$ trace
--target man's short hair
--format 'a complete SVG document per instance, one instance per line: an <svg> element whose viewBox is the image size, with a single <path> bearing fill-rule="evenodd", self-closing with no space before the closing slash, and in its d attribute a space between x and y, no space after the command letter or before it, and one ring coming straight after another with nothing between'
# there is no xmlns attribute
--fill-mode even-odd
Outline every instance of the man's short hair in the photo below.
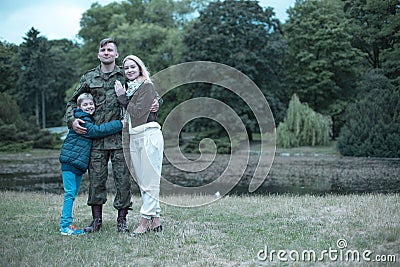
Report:
<svg viewBox="0 0 400 267"><path fill-rule="evenodd" d="M112 38L106 38L102 40L101 40L99 44L99 46L100 48L110 43L113 43L116 49L117 49L117 46L115 42Z"/></svg>

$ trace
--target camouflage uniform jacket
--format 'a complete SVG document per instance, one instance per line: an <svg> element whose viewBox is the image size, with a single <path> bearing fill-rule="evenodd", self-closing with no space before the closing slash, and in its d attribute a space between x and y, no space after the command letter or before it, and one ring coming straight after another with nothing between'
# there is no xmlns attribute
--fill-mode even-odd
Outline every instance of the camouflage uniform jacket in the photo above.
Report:
<svg viewBox="0 0 400 267"><path fill-rule="evenodd" d="M114 88L115 81L118 80L122 83L125 81L123 71L120 67L116 66L112 72L108 74L101 73L100 65L95 68L87 72L82 76L78 85L68 103L66 109L65 120L70 127L74 119L74 109L76 106L76 101L79 95L83 93L89 93L93 95L96 109L93 117L96 125L98 125L115 120L120 120L122 117L122 112L115 93ZM93 142L92 148L104 150L122 149L122 138L121 133L115 133L117 134L110 135L103 138L94 139Z"/></svg>

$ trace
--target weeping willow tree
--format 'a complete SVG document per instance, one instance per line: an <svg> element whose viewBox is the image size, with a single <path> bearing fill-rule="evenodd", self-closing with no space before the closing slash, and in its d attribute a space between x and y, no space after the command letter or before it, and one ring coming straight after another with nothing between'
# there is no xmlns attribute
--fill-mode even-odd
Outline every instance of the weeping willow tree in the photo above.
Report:
<svg viewBox="0 0 400 267"><path fill-rule="evenodd" d="M307 146L327 145L332 134L332 119L329 117L318 113L313 110L306 104L302 104L296 94L294 94L291 99L284 121L280 123L277 129L277 145L286 148L290 147Z"/></svg>

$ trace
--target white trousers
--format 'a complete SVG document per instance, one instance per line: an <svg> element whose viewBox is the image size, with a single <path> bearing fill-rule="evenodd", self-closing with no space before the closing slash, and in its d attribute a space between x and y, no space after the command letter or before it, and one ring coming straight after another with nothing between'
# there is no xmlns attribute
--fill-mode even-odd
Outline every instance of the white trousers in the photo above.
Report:
<svg viewBox="0 0 400 267"><path fill-rule="evenodd" d="M139 186L141 191L142 203L140 211L141 216L147 219L154 217L159 217L161 211L159 203L160 181L162 166L164 142L160 125L155 122L151 122L134 128L130 133L130 153L132 166Z"/></svg>

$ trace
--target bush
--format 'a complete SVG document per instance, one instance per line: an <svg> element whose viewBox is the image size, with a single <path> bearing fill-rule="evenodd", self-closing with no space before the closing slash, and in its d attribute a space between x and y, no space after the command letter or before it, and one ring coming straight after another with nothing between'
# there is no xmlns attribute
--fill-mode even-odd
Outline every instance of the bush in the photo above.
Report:
<svg viewBox="0 0 400 267"><path fill-rule="evenodd" d="M12 153L17 152L28 151L32 149L33 147L33 141L21 142L13 142L1 141L0 139L0 152L10 152Z"/></svg>
<svg viewBox="0 0 400 267"><path fill-rule="evenodd" d="M337 145L338 149L343 156L364 156L400 158L400 91L391 86L387 86L384 88L379 88L371 90L361 99L357 102L350 105L346 112L346 121L340 132Z"/></svg>
<svg viewBox="0 0 400 267"><path fill-rule="evenodd" d="M52 134L46 130L42 130L28 121L30 120L24 121L19 113L19 109L15 101L7 93L0 93L0 151L5 152L19 152L28 150L34 148L43 148L47 149L58 148L61 142L58 135Z"/></svg>
<svg viewBox="0 0 400 267"><path fill-rule="evenodd" d="M23 122L20 113L19 108L16 102L9 94L0 92L0 124L14 124L18 125Z"/></svg>
<svg viewBox="0 0 400 267"><path fill-rule="evenodd" d="M329 143L332 132L332 119L329 117L318 113L314 111L306 104L302 104L296 94L294 94L289 104L286 116L283 122L280 123L277 129L277 145L286 148L290 147L307 146L327 145Z"/></svg>
<svg viewBox="0 0 400 267"><path fill-rule="evenodd" d="M15 124L0 125L0 131L1 141L16 141L19 140L15 137L17 137L17 128Z"/></svg>
<svg viewBox="0 0 400 267"><path fill-rule="evenodd" d="M212 147L210 142L201 143L199 142L205 139L209 139L213 140L216 146L217 152L217 153L222 154L229 154L231 151L231 143L229 137L225 136L219 136L220 133L216 131L210 131L199 133L193 138L193 139L188 142L183 150L184 152L189 153L200 153L200 148L203 153L209 153L213 151L213 147Z"/></svg>
<svg viewBox="0 0 400 267"><path fill-rule="evenodd" d="M33 143L33 148L52 149L56 147L57 143L59 143L55 140L60 140L57 134L52 134L50 131L46 130L41 130L39 134L35 139ZM60 141L59 141L60 144L62 142Z"/></svg>

